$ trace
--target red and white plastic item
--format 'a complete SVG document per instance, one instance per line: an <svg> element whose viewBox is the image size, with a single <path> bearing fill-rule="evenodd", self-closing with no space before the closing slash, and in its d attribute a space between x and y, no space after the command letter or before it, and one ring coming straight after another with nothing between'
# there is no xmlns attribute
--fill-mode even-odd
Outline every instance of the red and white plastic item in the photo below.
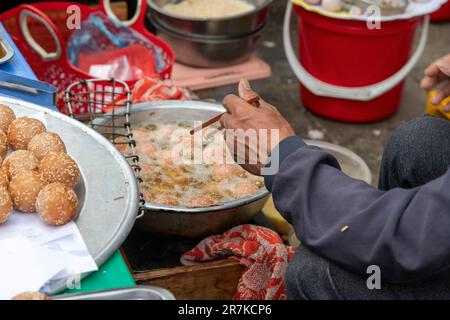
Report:
<svg viewBox="0 0 450 320"><path fill-rule="evenodd" d="M295 9L299 20L299 28L298 32L300 52L299 59L295 54L290 36L290 21L293 7L292 3L288 2L284 20L283 33L284 48L289 63L294 73L301 83L301 94L304 105L312 111L322 116L343 122L369 122L383 119L396 111L399 105L402 91L403 81L419 60L426 45L429 22L427 15L423 19L420 39L414 53L409 57L417 25L422 21L420 17L403 20L382 22L382 28L377 30L367 28L366 22L326 17L296 5Z"/></svg>
<svg viewBox="0 0 450 320"><path fill-rule="evenodd" d="M103 0L98 8L93 8L82 4L66 2L41 2L30 5L22 5L1 14L0 19L16 44L40 80L50 83L58 88L57 101L57 106L60 111L68 113L64 102L64 90L71 84L80 80L94 78L87 73L71 64L67 56L67 47L66 43L71 33L67 25L67 19L70 14L69 6L76 6L80 11L82 22L93 12L103 12L113 19L119 20L113 13L110 4L110 0ZM170 78L175 56L169 45L159 38L147 31L144 21L146 13L147 5L144 0L139 0L135 15L128 21L122 22L142 34L149 40L162 49L166 68L159 72L160 77L166 79ZM133 87L135 81L128 81L128 86ZM30 24L29 18L33 19Z"/></svg>

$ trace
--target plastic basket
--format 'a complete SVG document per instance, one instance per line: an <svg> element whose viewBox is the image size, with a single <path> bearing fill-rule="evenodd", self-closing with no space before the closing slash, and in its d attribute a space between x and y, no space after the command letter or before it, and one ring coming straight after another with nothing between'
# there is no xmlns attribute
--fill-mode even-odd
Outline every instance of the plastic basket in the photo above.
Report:
<svg viewBox="0 0 450 320"><path fill-rule="evenodd" d="M93 77L70 63L67 56L67 47L66 43L72 32L66 23L76 9L79 14L82 23L92 12L103 12L111 18L118 20L111 9L109 0L103 0L96 9L82 4L66 2L42 2L31 5L23 5L7 11L0 15L0 20L40 80L47 82L58 88L56 103L59 110L67 114L68 110L64 101L64 90L71 84L79 80L92 79ZM166 67L158 73L162 78L170 78L175 56L170 46L147 30L144 22L147 6L145 0L139 0L136 12L132 19L124 23L143 35L162 50L162 56ZM133 88L135 81L128 81L127 84ZM84 110L72 110L77 114Z"/></svg>

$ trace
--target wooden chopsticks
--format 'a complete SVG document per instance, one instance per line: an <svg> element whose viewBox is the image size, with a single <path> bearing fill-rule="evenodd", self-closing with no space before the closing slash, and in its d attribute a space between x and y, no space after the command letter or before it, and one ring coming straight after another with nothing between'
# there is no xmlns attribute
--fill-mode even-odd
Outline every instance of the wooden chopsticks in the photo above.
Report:
<svg viewBox="0 0 450 320"><path fill-rule="evenodd" d="M225 112L220 114L219 114L202 123L202 124L198 126L193 128L190 132L191 135L193 135L200 130L204 129L209 126L220 120L220 119ZM247 100L247 104L248 103L256 107L259 107L260 105L260 98L259 96L255 96Z"/></svg>

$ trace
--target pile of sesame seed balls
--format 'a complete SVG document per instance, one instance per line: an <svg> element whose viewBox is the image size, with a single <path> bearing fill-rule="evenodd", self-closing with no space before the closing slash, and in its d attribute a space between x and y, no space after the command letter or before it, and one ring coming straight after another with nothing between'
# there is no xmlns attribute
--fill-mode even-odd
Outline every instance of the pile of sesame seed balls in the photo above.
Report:
<svg viewBox="0 0 450 320"><path fill-rule="evenodd" d="M75 160L67 154L66 145L57 133L48 131L43 123L37 119L26 117L17 117L11 108L0 103L0 224L7 222L14 209L22 213L32 214L37 213L42 220L49 225L56 226L64 225L75 218L78 206L78 199L74 189L80 178L80 171Z"/></svg>

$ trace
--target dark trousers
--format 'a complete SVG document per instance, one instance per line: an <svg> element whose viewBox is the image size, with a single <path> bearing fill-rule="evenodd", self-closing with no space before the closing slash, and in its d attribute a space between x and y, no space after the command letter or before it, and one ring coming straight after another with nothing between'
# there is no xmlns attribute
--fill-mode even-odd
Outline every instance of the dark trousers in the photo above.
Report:
<svg viewBox="0 0 450 320"><path fill-rule="evenodd" d="M404 284L397 284L381 283L381 289L368 289L366 282L369 275L364 276L351 273L329 261L317 255L302 244L297 250L288 268L285 279L288 299L450 299L450 276L441 276L421 282ZM379 189L388 190L395 187L410 188L422 185L442 175L448 170L450 163L450 121L430 116L424 116L407 123L395 130L385 148L381 166Z"/></svg>

